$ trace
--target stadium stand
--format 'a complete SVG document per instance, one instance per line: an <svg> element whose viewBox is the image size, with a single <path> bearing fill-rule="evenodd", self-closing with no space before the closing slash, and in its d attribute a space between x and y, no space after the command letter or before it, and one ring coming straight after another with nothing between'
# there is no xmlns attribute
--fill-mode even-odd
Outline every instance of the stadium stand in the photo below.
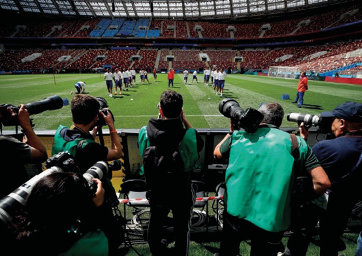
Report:
<svg viewBox="0 0 362 256"><path fill-rule="evenodd" d="M172 52L168 49L164 49L160 50L160 59L158 68L162 70L168 70L169 68L169 61L166 60L166 56L168 55L172 55Z"/></svg>
<svg viewBox="0 0 362 256"><path fill-rule="evenodd" d="M134 63L133 67L137 70L141 68L144 69L148 69L146 70L153 68L155 65L157 54L158 50L148 49L144 49L146 50L140 50L137 54L143 57L140 60L136 60Z"/></svg>
<svg viewBox="0 0 362 256"><path fill-rule="evenodd" d="M187 38L189 37L188 34L187 24L189 24L185 21L176 21L176 37L179 38Z"/></svg>
<svg viewBox="0 0 362 256"><path fill-rule="evenodd" d="M163 22L163 26L162 37L167 38L175 38L176 22L172 20L164 20Z"/></svg>

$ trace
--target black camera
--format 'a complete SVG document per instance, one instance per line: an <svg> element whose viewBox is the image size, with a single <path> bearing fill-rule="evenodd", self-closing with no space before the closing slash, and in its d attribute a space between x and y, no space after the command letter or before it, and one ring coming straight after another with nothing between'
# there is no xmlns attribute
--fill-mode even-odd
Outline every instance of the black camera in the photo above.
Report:
<svg viewBox="0 0 362 256"><path fill-rule="evenodd" d="M26 108L29 114L29 115L38 114L47 110L54 110L62 108L65 103L65 101L60 97L56 95L53 96L49 97L48 97L43 100L29 103L25 105L25 109ZM7 109L7 108L11 108L15 114L16 115L18 114L20 107L9 104L0 104L1 121L4 126L11 126L18 125L18 120L12 116L10 114Z"/></svg>
<svg viewBox="0 0 362 256"><path fill-rule="evenodd" d="M319 132L324 133L331 133L331 125L334 119L334 117L324 117L322 112L321 116L308 114L298 113L291 113L287 115L287 120L291 122L296 122L299 124L303 122L304 122L305 126L308 128L312 126L318 127Z"/></svg>
<svg viewBox="0 0 362 256"><path fill-rule="evenodd" d="M46 176L56 172L64 172L61 168L54 166L50 168L35 176L19 187L11 193L0 200L0 220L5 224L9 223L17 210L24 206L26 201L34 186L40 179Z"/></svg>
<svg viewBox="0 0 362 256"><path fill-rule="evenodd" d="M254 133L257 129L264 117L264 115L257 110L252 108L247 108L245 112L239 105L237 101L229 98L224 98L219 104L219 109L220 113L232 120L233 128L238 131L241 127L244 130L249 133Z"/></svg>
<svg viewBox="0 0 362 256"><path fill-rule="evenodd" d="M61 152L54 156L53 160L47 161L47 165L54 164L57 160L60 166L52 166L46 170L32 178L11 193L0 200L0 220L5 224L9 223L17 210L25 205L26 201L34 186L40 179L46 176L56 172L64 172L76 170L74 166L74 160L69 157L69 153ZM108 169L108 165L105 161L100 161L96 163L83 174L83 176L87 181L89 185L90 191L90 195L93 196L95 195L97 188L97 184L93 182L92 178L102 179L103 175L107 173ZM63 168L59 167L63 165Z"/></svg>
<svg viewBox="0 0 362 256"><path fill-rule="evenodd" d="M107 115L107 111L112 115L113 122L114 121L114 117L112 112L109 109L107 110L108 106L107 101L102 97L96 97L96 98L100 105L100 110L106 115ZM102 126L106 125L104 118L101 113L99 113L97 123L96 121L96 126Z"/></svg>
<svg viewBox="0 0 362 256"><path fill-rule="evenodd" d="M110 180L112 177L112 171L120 170L122 166L122 162L120 160L116 160L109 164L107 162L101 161L96 163L86 171L83 175L87 180L90 185L91 190L93 189L95 194L97 188L97 184L93 184L92 178L96 178L100 179L105 190L105 199L106 203L112 206L115 206L119 204L119 202L114 190L113 186ZM45 164L46 168L51 168L49 167L55 166L59 167L66 172L76 172L81 173L75 162L74 158L67 152L62 151L58 153L47 159Z"/></svg>

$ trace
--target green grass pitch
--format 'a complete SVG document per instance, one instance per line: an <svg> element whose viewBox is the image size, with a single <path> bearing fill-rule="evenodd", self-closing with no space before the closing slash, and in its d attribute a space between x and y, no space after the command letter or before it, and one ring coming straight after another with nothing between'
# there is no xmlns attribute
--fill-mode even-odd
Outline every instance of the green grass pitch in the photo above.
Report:
<svg viewBox="0 0 362 256"><path fill-rule="evenodd" d="M150 117L156 117L158 112L156 106L163 90L167 89L167 74L158 74L157 83L150 74L149 79L151 84L141 84L138 74L136 80L137 84L128 91L123 91L123 95L109 98L104 79L102 74L41 74L39 75L0 75L0 103L18 105L40 100L53 95L57 95L70 101L75 96L69 93L75 90L74 84L79 81L86 81L86 90L91 95L105 98L114 116L117 129L127 129L131 128L138 129L147 123ZM226 83L223 98L229 97L239 102L241 108L245 109L249 107L258 108L262 102L279 102L285 110L285 116L282 127L296 127L296 123L286 121L286 115L291 112L318 114L323 111L328 111L347 100L362 102L362 86L358 85L332 83L309 80L309 90L305 93L304 108L298 109L296 104L291 103L295 98L298 79L283 79L235 74L231 74L226 77ZM184 111L192 125L196 128L229 128L229 120L220 114L218 106L222 98L216 95L211 86L206 86L203 82L203 75L198 75L199 83L192 83L192 75L189 76L188 82L185 86L182 74L176 74L175 79L174 90L182 94L184 101ZM55 130L59 124L71 125L70 105L54 111L45 111L37 115L32 115L35 130ZM290 100L281 100L282 94L290 94ZM10 126L4 129L12 129Z"/></svg>

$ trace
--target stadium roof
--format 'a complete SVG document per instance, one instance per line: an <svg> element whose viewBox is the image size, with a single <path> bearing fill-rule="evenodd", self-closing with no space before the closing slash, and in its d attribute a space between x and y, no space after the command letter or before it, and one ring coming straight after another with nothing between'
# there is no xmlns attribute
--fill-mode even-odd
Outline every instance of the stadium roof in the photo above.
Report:
<svg viewBox="0 0 362 256"><path fill-rule="evenodd" d="M176 19L189 19L234 18L239 18L269 14L316 7L346 2L353 2L353 0L214 0L210 1L198 0L0 0L0 8L5 11L15 11L21 14L26 13L34 13L42 15L70 16L81 17L137 18Z"/></svg>

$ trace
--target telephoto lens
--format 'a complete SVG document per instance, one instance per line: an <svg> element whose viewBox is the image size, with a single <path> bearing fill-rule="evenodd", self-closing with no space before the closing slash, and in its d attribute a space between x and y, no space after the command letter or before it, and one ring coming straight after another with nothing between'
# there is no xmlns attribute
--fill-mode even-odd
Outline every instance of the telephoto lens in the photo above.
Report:
<svg viewBox="0 0 362 256"><path fill-rule="evenodd" d="M306 114L298 113L291 113L287 115L287 120L291 122L295 122L300 123L305 122L303 123L307 126L319 126L321 123L321 119L319 116L315 115Z"/></svg>
<svg viewBox="0 0 362 256"><path fill-rule="evenodd" d="M96 163L86 171L83 175L83 176L87 181L90 185L92 183L94 178L99 179L101 180L103 177L103 175L107 174L108 170L108 165L106 162L102 161L99 161Z"/></svg>
<svg viewBox="0 0 362 256"><path fill-rule="evenodd" d="M35 176L22 185L11 193L0 200L0 220L6 223L10 222L14 213L18 210L25 205L26 201L34 186L40 179L46 176L56 172L64 172L61 168L54 166L50 168Z"/></svg>
<svg viewBox="0 0 362 256"><path fill-rule="evenodd" d="M54 95L55 96L48 97L41 101L38 101L26 104L25 106L29 113L29 115L38 114L47 110L54 110L62 108L64 103L62 98L60 96Z"/></svg>

